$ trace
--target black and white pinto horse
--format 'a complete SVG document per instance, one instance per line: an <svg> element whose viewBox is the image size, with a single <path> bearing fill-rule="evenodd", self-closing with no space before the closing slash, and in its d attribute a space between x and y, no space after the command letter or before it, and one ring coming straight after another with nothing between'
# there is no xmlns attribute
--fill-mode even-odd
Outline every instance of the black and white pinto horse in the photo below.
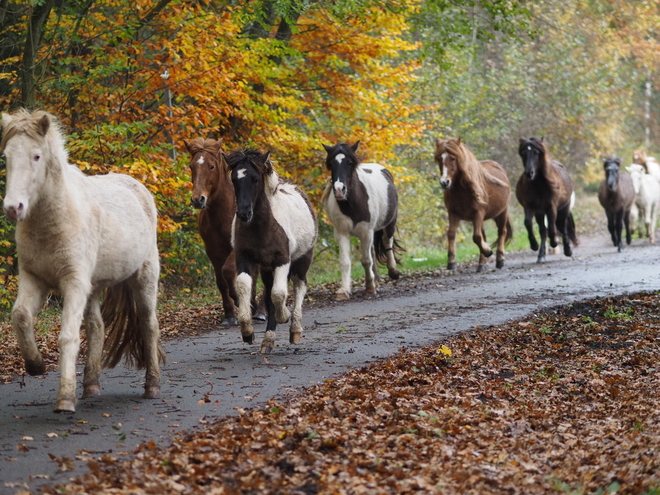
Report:
<svg viewBox="0 0 660 495"><path fill-rule="evenodd" d="M327 153L326 166L331 173L331 181L326 188L322 200L333 226L340 253L341 286L336 293L336 300L347 300L351 293L351 275L350 236L353 235L359 238L361 246L361 262L365 271L366 293L375 293L379 277L376 261L387 264L389 276L393 279L400 278L395 251L402 249L394 237L396 227L398 208L398 196L391 173L384 166L373 163L361 163L356 155L359 141L351 146L344 143L333 146L323 145Z"/></svg>
<svg viewBox="0 0 660 495"><path fill-rule="evenodd" d="M251 304L252 287L260 270L263 283L267 318L266 332L260 348L261 353L271 352L275 345L275 331L277 323L286 323L291 317L290 334L290 343L299 343L302 332L302 303L306 293L307 281L306 277L313 257L313 249L317 236L317 226L314 211L305 194L297 187L282 180L274 170L268 153L263 154L255 150L242 150L224 156L229 167L236 195L237 207L232 229L232 242L235 251L237 271L236 290L239 302L238 319L243 340L251 345L254 341L254 330L252 325ZM288 278L293 278L294 296L293 315L286 306Z"/></svg>

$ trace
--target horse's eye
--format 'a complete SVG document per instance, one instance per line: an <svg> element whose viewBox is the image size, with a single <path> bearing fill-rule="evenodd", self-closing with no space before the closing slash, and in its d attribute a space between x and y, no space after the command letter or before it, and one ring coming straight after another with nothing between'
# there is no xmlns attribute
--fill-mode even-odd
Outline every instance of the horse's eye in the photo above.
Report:
<svg viewBox="0 0 660 495"><path fill-rule="evenodd" d="M39 161L41 157L41 156L37 154L35 155L34 156L34 161Z"/></svg>
<svg viewBox="0 0 660 495"><path fill-rule="evenodd" d="M215 165L211 165L209 168L210 171L211 169L211 171L215 169Z"/></svg>

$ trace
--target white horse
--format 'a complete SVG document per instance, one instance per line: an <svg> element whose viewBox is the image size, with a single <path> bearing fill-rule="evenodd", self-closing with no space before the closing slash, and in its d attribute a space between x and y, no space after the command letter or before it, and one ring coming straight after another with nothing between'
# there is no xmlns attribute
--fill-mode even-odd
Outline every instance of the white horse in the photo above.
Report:
<svg viewBox="0 0 660 495"><path fill-rule="evenodd" d="M27 371L31 376L45 373L44 361L36 343L32 321L42 307L50 290L57 290L63 298L60 335L60 383L55 412L75 412L76 362L79 351L81 323L85 327L88 344L88 354L84 371L83 397L100 395L99 379L102 365L113 367L124 357L128 363L146 369L145 398L157 398L161 392L159 362L165 360L159 345L159 333L156 309L159 273L159 259L157 245L157 214L153 198L144 186L127 175L86 176L76 167L69 164L63 136L55 118L46 112L19 110L16 114L2 114L3 137L0 146L6 158L7 184L3 207L8 219L17 222L16 237L19 265L19 287L11 318Z"/></svg>
<svg viewBox="0 0 660 495"><path fill-rule="evenodd" d="M365 271L366 293L371 294L376 292L379 277L377 263L387 263L389 277L397 280L401 275L396 266L397 261L394 250L402 250L394 236L396 229L398 210L398 196L391 173L381 165L373 163L360 163L356 153L360 141L350 146L344 143L333 146L323 145L327 153L326 167L331 173L331 181L325 189L322 200L334 229L334 234L339 246L340 255L341 285L335 296L336 300L347 300L351 293L351 268L350 235L360 238L361 252L361 262Z"/></svg>
<svg viewBox="0 0 660 495"><path fill-rule="evenodd" d="M660 182L660 163L653 157L647 156L645 152L641 150L636 150L633 154L633 163L636 164L642 165L647 173L649 174L659 182Z"/></svg>
<svg viewBox="0 0 660 495"><path fill-rule="evenodd" d="M643 166L638 164L633 164L627 168L632 180L636 195L635 204L639 212L639 218L643 218L647 237L649 237L651 243L655 243L655 238L654 233L657 220L659 203L660 203L660 183L647 173Z"/></svg>

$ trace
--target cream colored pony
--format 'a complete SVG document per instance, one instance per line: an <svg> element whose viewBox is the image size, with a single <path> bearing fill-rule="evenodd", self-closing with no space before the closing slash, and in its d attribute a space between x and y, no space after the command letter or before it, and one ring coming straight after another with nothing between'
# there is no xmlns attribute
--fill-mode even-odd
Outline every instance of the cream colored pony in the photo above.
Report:
<svg viewBox="0 0 660 495"><path fill-rule="evenodd" d="M57 290L63 298L60 336L60 384L55 412L75 412L76 362L79 351L81 323L86 331L88 350L83 382L83 397L100 395L99 379L102 365L113 367L125 356L128 363L146 369L145 398L157 398L161 392L159 363L164 357L159 347L159 332L156 312L159 266L157 243L157 213L153 199L145 187L131 177L121 174L86 176L77 167L70 165L62 134L54 117L42 111L2 114L3 137L0 147L6 157L7 185L3 206L7 217L16 223L16 237L19 265L19 287L11 318L28 374L37 375L45 373L44 360L36 344L33 323L50 290Z"/></svg>

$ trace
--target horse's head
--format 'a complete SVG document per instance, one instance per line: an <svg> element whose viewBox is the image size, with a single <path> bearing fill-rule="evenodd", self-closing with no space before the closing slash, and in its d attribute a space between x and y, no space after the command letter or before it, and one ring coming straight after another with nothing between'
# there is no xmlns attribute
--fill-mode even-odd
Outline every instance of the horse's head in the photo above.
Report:
<svg viewBox="0 0 660 495"><path fill-rule="evenodd" d="M191 198L191 202L193 207L201 209L206 207L212 194L216 189L221 178L221 175L225 170L222 153L222 142L211 139L197 138L190 142L183 141L186 147L191 156L190 166L191 170L193 188Z"/></svg>
<svg viewBox="0 0 660 495"><path fill-rule="evenodd" d="M642 150L635 150L633 153L633 163L645 166L647 158L645 152Z"/></svg>
<svg viewBox="0 0 660 495"><path fill-rule="evenodd" d="M327 153L326 162L327 169L331 171L331 177L334 195L337 201L344 201L348 200L348 194L351 188L351 183L352 177L359 164L359 160L356 154L359 145L359 141L351 145L343 143L333 146L327 145L323 145Z"/></svg>
<svg viewBox="0 0 660 495"><path fill-rule="evenodd" d="M518 152L522 160L524 168L524 173L529 180L534 180L538 175L547 156L547 151L543 139L538 139L533 137L529 139L521 138L519 142L519 147Z"/></svg>
<svg viewBox="0 0 660 495"><path fill-rule="evenodd" d="M633 187L636 194L640 194L641 185L643 177L646 172L645 168L641 164L633 163L632 165L626 168L630 175L633 183Z"/></svg>
<svg viewBox="0 0 660 495"><path fill-rule="evenodd" d="M607 188L611 191L616 191L618 184L619 174L621 163L621 158L603 158L603 164L605 172L605 177Z"/></svg>
<svg viewBox="0 0 660 495"><path fill-rule="evenodd" d="M273 167L270 157L270 152L262 153L256 150L250 150L235 151L229 155L223 155L231 172L231 179L235 190L237 206L236 215L239 220L248 223L252 221L257 203L263 194L267 177L273 173Z"/></svg>
<svg viewBox="0 0 660 495"><path fill-rule="evenodd" d="M47 168L52 158L51 151L51 144L61 144L60 157L66 162L67 156L59 129L53 117L42 111L36 111L31 114L25 110L20 110L14 114L2 114L3 137L0 146L5 158L7 171L6 190L3 205L7 217L12 221L20 221L26 218L30 204L36 199L39 190L46 179Z"/></svg>
<svg viewBox="0 0 660 495"><path fill-rule="evenodd" d="M439 167L441 175L440 180L440 184L443 189L450 189L455 176L459 169L460 163L464 158L464 154L460 138L449 138L445 140L436 140L435 145L436 148L434 158Z"/></svg>

